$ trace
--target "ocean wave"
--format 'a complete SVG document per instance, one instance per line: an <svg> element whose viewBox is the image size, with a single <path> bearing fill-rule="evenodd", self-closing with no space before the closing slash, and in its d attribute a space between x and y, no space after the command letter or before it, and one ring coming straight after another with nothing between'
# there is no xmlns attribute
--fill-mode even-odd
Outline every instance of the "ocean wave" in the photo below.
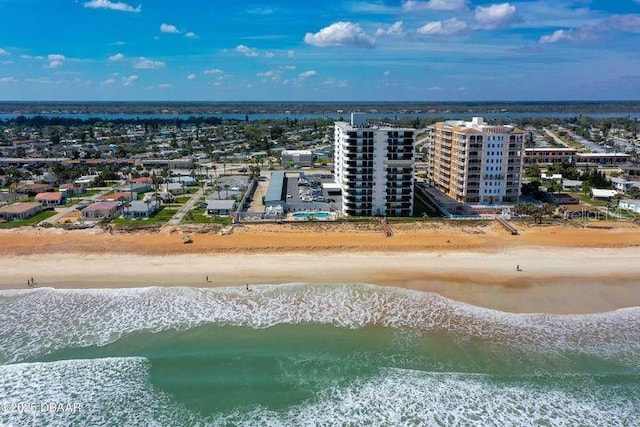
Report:
<svg viewBox="0 0 640 427"><path fill-rule="evenodd" d="M221 425L251 426L258 425L326 425L411 426L422 425L471 426L503 426L507 425L530 426L633 426L640 417L639 383L616 385L600 384L598 378L587 376L553 376L541 381L537 378L519 378L508 381L488 375L436 374L400 369L387 369L374 378L365 379L344 387L332 388L321 393L314 401L294 406L282 413L260 408L247 412L238 410L209 420L207 424L216 426ZM571 385L557 386L568 381Z"/></svg>
<svg viewBox="0 0 640 427"><path fill-rule="evenodd" d="M149 381L150 365L146 358L131 357L16 364L0 366L0 402L16 404L15 409L0 412L0 425L41 426L89 425L93 426L136 425L181 426L185 425L222 426L360 425L385 426L445 425L450 426L502 426L507 425L530 426L632 426L640 416L640 386L636 374L627 379L607 376L577 375L525 376L505 377L489 375L425 372L387 367L372 377L360 378L346 385L327 387L303 402L276 411L254 405L239 407L207 416L188 409L163 392L152 386Z"/></svg>
<svg viewBox="0 0 640 427"><path fill-rule="evenodd" d="M107 358L87 360L69 360L46 363L30 363L0 366L0 426L69 426L156 425L160 426L177 425L195 425L193 414L175 403L166 395L149 385L149 362L143 358Z"/></svg>
<svg viewBox="0 0 640 427"><path fill-rule="evenodd" d="M602 356L630 353L637 355L640 348L640 308L629 308L606 313L581 315L515 314L473 306L430 293L360 284L330 285L289 284L252 286L250 293L243 287L209 289L180 287L172 288L155 287L127 289L62 290L45 288L27 291L0 291L0 363L13 363L53 352L62 348L109 344L127 334L139 332L158 332L168 330L183 330L210 323L214 324L265 328L281 324L326 324L350 328L360 328L368 325L429 332L440 332L463 338L479 339L512 347L550 351L569 351Z"/></svg>

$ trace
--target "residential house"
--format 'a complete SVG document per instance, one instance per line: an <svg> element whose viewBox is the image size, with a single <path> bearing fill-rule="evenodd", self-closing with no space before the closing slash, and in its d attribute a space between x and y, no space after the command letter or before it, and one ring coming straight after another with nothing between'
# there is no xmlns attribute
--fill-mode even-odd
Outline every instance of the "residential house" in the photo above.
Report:
<svg viewBox="0 0 640 427"><path fill-rule="evenodd" d="M27 219L34 216L42 211L42 205L37 202L18 202L6 206L0 207L0 218L1 218L7 221Z"/></svg>
<svg viewBox="0 0 640 427"><path fill-rule="evenodd" d="M115 193L111 193L103 195L99 197L99 200L108 201L129 201L133 200L133 194L130 192L113 192Z"/></svg>
<svg viewBox="0 0 640 427"><path fill-rule="evenodd" d="M236 208L237 204L235 200L208 200L207 204L206 211L208 215L225 216L229 216Z"/></svg>
<svg viewBox="0 0 640 427"><path fill-rule="evenodd" d="M612 177L611 180L614 189L622 193L627 193L632 187L640 188L640 182L627 180L616 177Z"/></svg>
<svg viewBox="0 0 640 427"><path fill-rule="evenodd" d="M129 219L145 219L151 216L160 209L160 202L155 199L150 198L145 201L133 201L124 205L123 217Z"/></svg>
<svg viewBox="0 0 640 427"><path fill-rule="evenodd" d="M618 208L634 212L640 214L640 200L636 199L621 199L618 204Z"/></svg>
<svg viewBox="0 0 640 427"><path fill-rule="evenodd" d="M150 183L140 182L133 182L133 181L126 184L122 185L117 188L118 191L123 192L143 193L146 192L151 191L153 187Z"/></svg>
<svg viewBox="0 0 640 427"><path fill-rule="evenodd" d="M574 197L569 194L565 193L552 193L548 192L546 196L550 203L557 205L578 204L580 203L579 199Z"/></svg>
<svg viewBox="0 0 640 427"><path fill-rule="evenodd" d="M602 189L597 189L593 188L595 189L591 189L591 195L593 199L600 200L610 200L614 198L618 193L616 190Z"/></svg>
<svg viewBox="0 0 640 427"><path fill-rule="evenodd" d="M66 192L44 192L42 193L38 193L35 197L35 201L41 203L45 207L65 205L66 201Z"/></svg>
<svg viewBox="0 0 640 427"><path fill-rule="evenodd" d="M87 192L86 187L84 187L75 183L64 183L60 185L60 191L64 191L68 194L79 195L86 194Z"/></svg>
<svg viewBox="0 0 640 427"><path fill-rule="evenodd" d="M48 184L24 183L17 186L17 193L26 194L30 196L34 196L40 193L52 191L54 190L54 187Z"/></svg>
<svg viewBox="0 0 640 427"><path fill-rule="evenodd" d="M122 203L115 201L103 201L91 205L82 210L82 219L98 220L105 219L111 219L119 216L122 209Z"/></svg>
<svg viewBox="0 0 640 427"><path fill-rule="evenodd" d="M574 192L583 190L582 189L583 181L577 180L562 179L563 190L566 191L574 191Z"/></svg>

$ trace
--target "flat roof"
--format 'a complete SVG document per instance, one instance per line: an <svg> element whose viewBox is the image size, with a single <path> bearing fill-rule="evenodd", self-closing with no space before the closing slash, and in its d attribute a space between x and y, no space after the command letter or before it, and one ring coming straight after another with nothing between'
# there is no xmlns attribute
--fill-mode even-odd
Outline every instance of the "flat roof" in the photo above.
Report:
<svg viewBox="0 0 640 427"><path fill-rule="evenodd" d="M342 189L341 184L333 182L328 182L326 183L322 183L322 187L326 189Z"/></svg>
<svg viewBox="0 0 640 427"><path fill-rule="evenodd" d="M312 154L311 150L286 150L286 149L282 151L282 155L310 155Z"/></svg>
<svg viewBox="0 0 640 427"><path fill-rule="evenodd" d="M630 155L625 153L577 153L578 158L579 157L591 157L595 158L600 157L630 157Z"/></svg>
<svg viewBox="0 0 640 427"><path fill-rule="evenodd" d="M265 195L265 202L283 201L286 181L286 174L283 172L275 172L271 174L271 179L267 191Z"/></svg>

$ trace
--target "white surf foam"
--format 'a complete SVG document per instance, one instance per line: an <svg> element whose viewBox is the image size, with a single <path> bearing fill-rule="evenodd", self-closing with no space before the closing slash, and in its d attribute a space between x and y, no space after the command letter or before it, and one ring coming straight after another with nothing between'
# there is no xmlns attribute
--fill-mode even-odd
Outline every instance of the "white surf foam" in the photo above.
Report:
<svg viewBox="0 0 640 427"><path fill-rule="evenodd" d="M476 307L448 299L435 294L358 284L324 286L314 285L290 284L253 286L250 293L244 288L201 289L197 288L160 288L154 287L133 289L73 290L38 289L31 291L0 291L0 363L23 361L62 348L74 346L103 345L114 341L125 334L144 331L182 330L208 323L264 328L279 324L319 323L354 328L370 325L425 331L441 332L464 338L481 339L509 346L554 351L570 350L593 355L617 355L627 352L633 353L636 361L640 350L640 307L599 314L566 316L538 314L514 314Z"/></svg>
<svg viewBox="0 0 640 427"><path fill-rule="evenodd" d="M0 366L0 403L0 426L76 426L194 425L193 416L162 393L154 390L148 383L149 367L148 361L143 358L110 358L87 360L71 360L47 363L31 363Z"/></svg>
<svg viewBox="0 0 640 427"><path fill-rule="evenodd" d="M321 393L315 401L296 406L283 413L257 408L247 413L239 411L210 420L211 425L253 426L257 425L280 426L298 425L313 426L317 425L418 426L588 426L633 426L640 417L640 401L637 396L638 385L627 385L626 394L634 397L621 398L616 388L594 384L593 379L586 377L577 379L588 386L588 391L575 391L568 387L551 387L547 385L510 383L489 376L479 375L436 374L397 369L388 369L375 378L364 380L346 387L337 388ZM556 381L561 383L565 378L557 376Z"/></svg>

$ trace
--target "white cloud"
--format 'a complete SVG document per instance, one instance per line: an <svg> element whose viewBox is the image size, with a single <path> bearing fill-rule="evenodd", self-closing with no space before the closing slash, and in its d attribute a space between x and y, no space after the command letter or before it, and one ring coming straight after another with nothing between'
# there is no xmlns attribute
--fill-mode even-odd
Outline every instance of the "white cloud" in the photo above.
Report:
<svg viewBox="0 0 640 427"><path fill-rule="evenodd" d="M429 91L441 91L442 89L441 87L437 86L433 86L428 88Z"/></svg>
<svg viewBox="0 0 640 427"><path fill-rule="evenodd" d="M248 47L249 46L242 45L238 45L235 49L235 51L240 53L248 57L255 57L259 55L257 49Z"/></svg>
<svg viewBox="0 0 640 427"><path fill-rule="evenodd" d="M317 76L317 72L314 70L309 70L299 74L298 78L301 79L306 79L311 78Z"/></svg>
<svg viewBox="0 0 640 427"><path fill-rule="evenodd" d="M194 73L190 73L187 77L188 80L192 80L196 79L196 74Z"/></svg>
<svg viewBox="0 0 640 427"><path fill-rule="evenodd" d="M392 73L391 72L387 70L386 72L385 70L384 74L383 72L384 76L388 76Z"/></svg>
<svg viewBox="0 0 640 427"><path fill-rule="evenodd" d="M571 41L575 40L575 31L571 30L557 30L549 35L545 35L540 38L539 43L544 44L556 43L563 41Z"/></svg>
<svg viewBox="0 0 640 427"><path fill-rule="evenodd" d="M249 9L245 12L248 14L264 16L273 14L274 10L271 8L263 8L257 7L255 8Z"/></svg>
<svg viewBox="0 0 640 427"><path fill-rule="evenodd" d="M136 75L131 75L127 77L123 77L122 81L124 86L130 86L138 80L138 76Z"/></svg>
<svg viewBox="0 0 640 427"><path fill-rule="evenodd" d="M110 85L116 82L116 80L112 78L108 79L107 79L99 83L103 86Z"/></svg>
<svg viewBox="0 0 640 427"><path fill-rule="evenodd" d="M153 61L143 57L141 57L134 63L134 68L139 69L158 69L163 68L165 67L165 63L161 61Z"/></svg>
<svg viewBox="0 0 640 427"><path fill-rule="evenodd" d="M49 62L49 64L45 67L54 69L60 67L63 65L63 61L67 58L63 55L59 54L50 54L46 57Z"/></svg>
<svg viewBox="0 0 640 427"><path fill-rule="evenodd" d="M518 19L516 6L509 3L503 3L501 4L493 4L487 7L479 6L475 8L475 19L481 28L490 29L494 29L506 26Z"/></svg>
<svg viewBox="0 0 640 427"><path fill-rule="evenodd" d="M0 55L9 55L9 52L4 49L0 48Z"/></svg>
<svg viewBox="0 0 640 427"><path fill-rule="evenodd" d="M609 18L606 22L600 25L605 28L602 29L615 30L629 32L640 32L640 15L636 14L628 14L626 15L615 15ZM640 3L640 0L636 0L636 1Z"/></svg>
<svg viewBox="0 0 640 427"><path fill-rule="evenodd" d="M272 52L267 52L263 55L267 58L271 58L275 57L275 54Z"/></svg>
<svg viewBox="0 0 640 427"><path fill-rule="evenodd" d="M126 42L122 41L117 41L112 43L109 45L116 46L122 46L126 45Z"/></svg>
<svg viewBox="0 0 640 427"><path fill-rule="evenodd" d="M162 23L160 27L160 31L163 33L178 34L181 32L175 25L170 24Z"/></svg>
<svg viewBox="0 0 640 427"><path fill-rule="evenodd" d="M308 44L319 47L334 46L342 46L365 47L370 48L375 46L375 39L366 34L359 25L349 22L337 22L322 29L316 33L305 33L304 42Z"/></svg>
<svg viewBox="0 0 640 427"><path fill-rule="evenodd" d="M459 20L456 18L452 18L447 20L441 21L437 21L428 23L421 27L417 30L418 34L425 35L433 35L444 36L456 34L461 32L467 29L467 24L463 21Z"/></svg>
<svg viewBox="0 0 640 427"><path fill-rule="evenodd" d="M114 62L123 60L125 56L121 53L118 53L111 56L110 55L108 59L110 62Z"/></svg>
<svg viewBox="0 0 640 427"><path fill-rule="evenodd" d="M269 71L258 73L257 76L260 77L264 78L266 80L276 81L280 79L282 74L282 70L269 70Z"/></svg>
<svg viewBox="0 0 640 427"><path fill-rule="evenodd" d="M377 36L389 35L392 36L401 36L403 33L403 21L397 21L389 27L386 30L382 28L378 28L378 29L375 34Z"/></svg>
<svg viewBox="0 0 640 427"><path fill-rule="evenodd" d="M223 74L223 72L221 69L217 69L216 68L212 69L205 69L203 72L203 74L208 75L219 74Z"/></svg>
<svg viewBox="0 0 640 427"><path fill-rule="evenodd" d="M16 78L12 77L4 77L0 78L0 83L15 83L19 81Z"/></svg>
<svg viewBox="0 0 640 427"><path fill-rule="evenodd" d="M190 31L185 33L185 37L190 38L197 38L197 36L194 32Z"/></svg>
<svg viewBox="0 0 640 427"><path fill-rule="evenodd" d="M157 86L160 89L164 89L169 88L172 86L168 83L162 83Z"/></svg>
<svg viewBox="0 0 640 427"><path fill-rule="evenodd" d="M460 10L466 7L467 0L431 0L427 1L407 0L402 6L403 11L413 11L411 12L429 10L452 11Z"/></svg>
<svg viewBox="0 0 640 427"><path fill-rule="evenodd" d="M120 2L113 2L109 0L93 0L84 3L84 8L104 9L127 12L132 12L137 13L141 11L141 6L134 7L126 3Z"/></svg>
<svg viewBox="0 0 640 427"><path fill-rule="evenodd" d="M295 56L295 52L293 50L289 50L287 53L287 57L290 58L294 58Z"/></svg>

